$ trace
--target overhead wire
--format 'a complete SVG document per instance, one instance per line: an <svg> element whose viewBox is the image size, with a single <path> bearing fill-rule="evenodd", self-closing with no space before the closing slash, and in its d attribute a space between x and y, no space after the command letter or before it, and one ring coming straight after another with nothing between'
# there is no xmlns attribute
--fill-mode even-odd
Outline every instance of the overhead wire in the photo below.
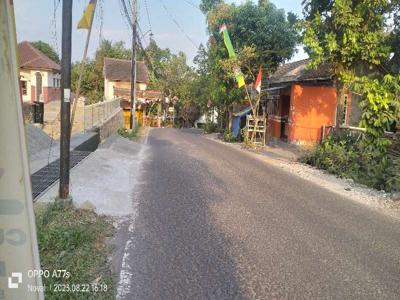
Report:
<svg viewBox="0 0 400 300"><path fill-rule="evenodd" d="M201 12L202 12L198 5L197 5L191 1L189 0L182 0L185 2L189 5L196 8L197 9Z"/></svg>
<svg viewBox="0 0 400 300"><path fill-rule="evenodd" d="M198 47L198 46L193 40L186 32L183 28L171 13L165 4L163 0L159 0L159 1L169 17L170 17L173 22L184 35L192 44L196 49L197 51Z"/></svg>
<svg viewBox="0 0 400 300"><path fill-rule="evenodd" d="M153 64L151 60L146 52L146 50L143 46L142 42L138 34L137 37L137 43L139 47L143 52L145 59L151 69L151 70L155 75L155 69ZM132 22L132 18L130 16L128 11L127 6L124 0L120 0L121 5L122 3L122 8L123 8L121 12L122 16L124 17L128 24L131 30L132 30L133 26ZM137 26L139 30L140 30L140 26Z"/></svg>
<svg viewBox="0 0 400 300"><path fill-rule="evenodd" d="M103 34L104 16L104 0L99 0L97 6L98 6L98 10L97 19L99 23L99 46L103 38Z"/></svg>
<svg viewBox="0 0 400 300"><path fill-rule="evenodd" d="M148 4L147 0L144 0L144 4L146 12L148 22L149 26L150 33L152 36L152 27L150 19L149 9L148 8Z"/></svg>

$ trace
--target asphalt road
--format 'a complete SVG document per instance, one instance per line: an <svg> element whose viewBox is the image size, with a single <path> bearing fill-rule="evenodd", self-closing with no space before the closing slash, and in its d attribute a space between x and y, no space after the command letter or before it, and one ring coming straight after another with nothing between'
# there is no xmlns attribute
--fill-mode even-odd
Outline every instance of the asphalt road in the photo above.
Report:
<svg viewBox="0 0 400 300"><path fill-rule="evenodd" d="M205 138L195 132L171 129L152 129L148 141L149 149L143 165L142 177L135 196L137 203L137 212L131 237L133 245L126 261L132 273L129 290L122 299L308 299L314 298L335 299L400 299L400 225L398 221L360 204L348 200L233 148Z"/></svg>

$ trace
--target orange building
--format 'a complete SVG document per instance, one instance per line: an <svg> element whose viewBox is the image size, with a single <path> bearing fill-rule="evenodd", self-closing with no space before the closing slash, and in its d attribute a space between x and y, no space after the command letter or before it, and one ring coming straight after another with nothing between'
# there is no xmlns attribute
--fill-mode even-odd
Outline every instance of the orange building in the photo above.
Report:
<svg viewBox="0 0 400 300"><path fill-rule="evenodd" d="M296 62L290 63L280 66L276 72L270 77L267 92L267 99L268 131L269 135L293 143L302 143L319 142L322 137L322 131L324 126L334 126L336 121L336 89L333 85L330 69L326 66L322 66L315 70L307 68L308 59ZM349 126L350 109L351 105L350 100L350 96L346 94L344 97L343 122L343 126Z"/></svg>

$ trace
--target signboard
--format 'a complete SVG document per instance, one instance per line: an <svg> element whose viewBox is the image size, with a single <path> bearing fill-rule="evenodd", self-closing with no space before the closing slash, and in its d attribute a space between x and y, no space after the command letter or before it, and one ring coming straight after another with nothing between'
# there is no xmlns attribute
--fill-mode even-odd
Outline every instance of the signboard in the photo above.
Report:
<svg viewBox="0 0 400 300"><path fill-rule="evenodd" d="M19 85L16 47L15 26L12 0L0 0L0 124L0 251L0 299L43 299L43 293L39 291L42 287L41 279L33 274L34 270L40 269L35 227L26 142Z"/></svg>

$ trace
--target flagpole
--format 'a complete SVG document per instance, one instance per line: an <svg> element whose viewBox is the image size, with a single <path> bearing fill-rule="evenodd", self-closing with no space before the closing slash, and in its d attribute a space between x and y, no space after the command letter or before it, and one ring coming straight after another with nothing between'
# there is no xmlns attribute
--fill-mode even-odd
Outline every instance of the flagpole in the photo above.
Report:
<svg viewBox="0 0 400 300"><path fill-rule="evenodd" d="M97 1L94 1L94 6L93 13L88 30L87 35L84 52L82 60L80 66L80 72L75 95L73 103L73 106L71 118L71 127L70 131L72 134L72 130L74 125L74 121L77 104L80 94L81 84L83 76L83 73L85 65L87 58L87 54L90 40L93 22L97 4Z"/></svg>

